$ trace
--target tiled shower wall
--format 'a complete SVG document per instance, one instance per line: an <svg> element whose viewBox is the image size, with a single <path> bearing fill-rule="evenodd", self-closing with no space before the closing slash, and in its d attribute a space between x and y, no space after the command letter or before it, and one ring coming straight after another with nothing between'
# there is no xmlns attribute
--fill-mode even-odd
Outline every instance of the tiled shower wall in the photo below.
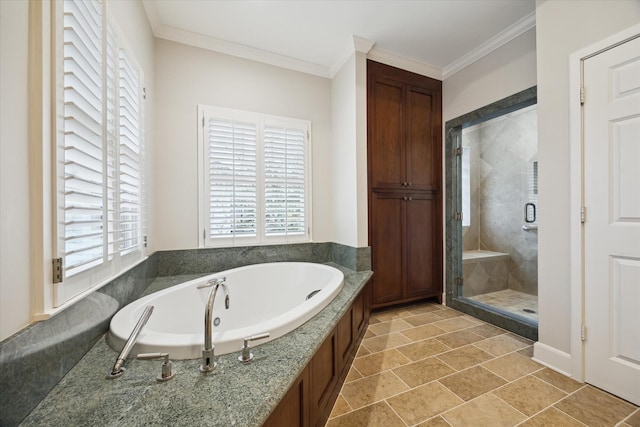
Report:
<svg viewBox="0 0 640 427"><path fill-rule="evenodd" d="M463 224L463 251L486 250L509 254L507 281L504 288L537 295L537 254L538 250L537 231L524 232L524 206L529 202L537 203L537 189L533 177L534 164L537 160L537 109L533 105L464 129L462 133L462 143L465 156L469 156L469 190L465 189L463 177L463 199L466 191L470 206L468 217Z"/></svg>

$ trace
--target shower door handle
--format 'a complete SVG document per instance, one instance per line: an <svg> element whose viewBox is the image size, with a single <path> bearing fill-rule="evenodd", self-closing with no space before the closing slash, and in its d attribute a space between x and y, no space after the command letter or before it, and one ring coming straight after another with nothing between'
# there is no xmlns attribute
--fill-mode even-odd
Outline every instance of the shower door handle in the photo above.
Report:
<svg viewBox="0 0 640 427"><path fill-rule="evenodd" d="M533 203L526 203L524 209L524 221L527 223L532 223L536 221L537 217L536 209L536 205ZM530 214L531 211L531 216Z"/></svg>

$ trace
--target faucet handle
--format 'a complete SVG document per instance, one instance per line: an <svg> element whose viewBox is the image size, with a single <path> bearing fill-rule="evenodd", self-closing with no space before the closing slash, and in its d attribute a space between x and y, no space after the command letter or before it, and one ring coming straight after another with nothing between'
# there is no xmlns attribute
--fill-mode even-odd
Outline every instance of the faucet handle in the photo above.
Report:
<svg viewBox="0 0 640 427"><path fill-rule="evenodd" d="M220 278L213 278L207 281L206 283L198 285L196 288L199 289L206 288L219 284L224 284L226 281L226 276L224 276Z"/></svg>
<svg viewBox="0 0 640 427"><path fill-rule="evenodd" d="M161 373L157 377L157 381L162 382L170 380L174 378L175 374L172 370L172 364L169 358L169 353L142 353L144 354L139 354L135 357L140 360L152 360L157 359L164 358L161 368Z"/></svg>
<svg viewBox="0 0 640 427"><path fill-rule="evenodd" d="M238 357L238 361L245 364L249 363L253 360L254 356L249 346L249 342L252 341L268 338L271 334L267 332L260 334L256 335L247 337L244 339L242 351L242 355Z"/></svg>

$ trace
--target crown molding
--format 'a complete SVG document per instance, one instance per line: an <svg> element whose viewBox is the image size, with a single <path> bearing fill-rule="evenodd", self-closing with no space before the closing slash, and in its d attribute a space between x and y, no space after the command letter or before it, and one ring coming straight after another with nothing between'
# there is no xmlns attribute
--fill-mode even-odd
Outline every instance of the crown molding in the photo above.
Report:
<svg viewBox="0 0 640 427"><path fill-rule="evenodd" d="M266 51L187 31L172 27L167 26L161 23L157 11L154 0L142 0L148 19L155 37L205 49L258 62L305 73L325 78L331 77L328 67Z"/></svg>
<svg viewBox="0 0 640 427"><path fill-rule="evenodd" d="M171 27L160 25L155 35L160 38L226 54L279 67L301 72L325 78L330 78L329 69L324 66L304 61L270 52L202 35Z"/></svg>
<svg viewBox="0 0 640 427"><path fill-rule="evenodd" d="M364 38L353 35L352 38L352 43L344 50L342 55L340 56L341 60L337 61L334 65L330 67L329 72L330 77L332 80L335 76L342 68L349 59L355 53L362 53L366 55L372 48L376 43Z"/></svg>
<svg viewBox="0 0 640 427"><path fill-rule="evenodd" d="M156 37L226 54L279 67L301 72L325 78L333 78L355 51L365 53L368 59L373 60L433 78L443 80L451 76L499 48L529 30L535 27L535 12L531 13L518 21L484 43L443 68L419 61L378 48L374 42L354 35L352 45L345 49L339 60L333 66L329 67L242 45L163 25L160 21L154 0L141 0L153 32Z"/></svg>
<svg viewBox="0 0 640 427"><path fill-rule="evenodd" d="M375 42L358 36L353 35L352 37L353 41L353 45L355 52L358 52L366 54L372 49L375 44Z"/></svg>
<svg viewBox="0 0 640 427"><path fill-rule="evenodd" d="M455 61L444 67L442 78L445 79L451 76L499 48L506 44L527 31L535 27L536 23L535 10L487 41Z"/></svg>
<svg viewBox="0 0 640 427"><path fill-rule="evenodd" d="M151 0L141 0L144 8L150 25L153 32L155 36L160 25L160 21L157 10L155 2Z"/></svg>
<svg viewBox="0 0 640 427"><path fill-rule="evenodd" d="M379 62L399 68L419 74L439 80L443 80L443 70L439 67L396 54L376 47L374 46L367 55L367 58Z"/></svg>

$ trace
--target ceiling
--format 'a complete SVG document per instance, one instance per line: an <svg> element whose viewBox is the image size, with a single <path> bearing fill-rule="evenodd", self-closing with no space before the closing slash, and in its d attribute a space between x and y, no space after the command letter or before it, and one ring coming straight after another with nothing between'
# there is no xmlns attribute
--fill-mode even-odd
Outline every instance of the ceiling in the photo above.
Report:
<svg viewBox="0 0 640 427"><path fill-rule="evenodd" d="M441 79L449 76L526 31L535 26L535 0L287 0L142 0L156 38L162 38L326 77L332 77L355 50L368 52L368 57Z"/></svg>

